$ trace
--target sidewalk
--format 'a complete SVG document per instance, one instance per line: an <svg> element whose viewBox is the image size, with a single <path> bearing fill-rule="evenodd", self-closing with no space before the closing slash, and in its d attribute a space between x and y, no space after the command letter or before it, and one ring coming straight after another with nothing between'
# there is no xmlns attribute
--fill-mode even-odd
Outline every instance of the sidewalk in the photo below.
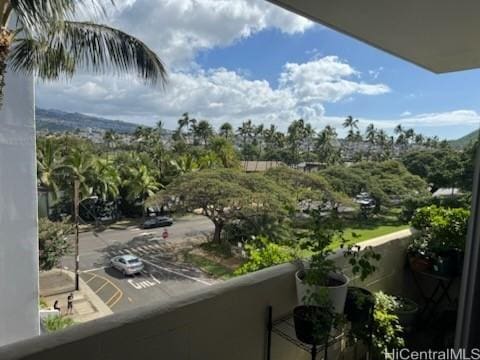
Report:
<svg viewBox="0 0 480 360"><path fill-rule="evenodd" d="M76 322L85 322L113 314L109 307L98 297L82 279L80 279L80 291L74 291L75 278L72 272L60 269L54 269L50 271L40 273L40 296L45 300L49 307L53 308L54 302L58 299L62 314L65 314L67 309L67 297L72 291L74 296L73 307L73 315L68 315Z"/></svg>

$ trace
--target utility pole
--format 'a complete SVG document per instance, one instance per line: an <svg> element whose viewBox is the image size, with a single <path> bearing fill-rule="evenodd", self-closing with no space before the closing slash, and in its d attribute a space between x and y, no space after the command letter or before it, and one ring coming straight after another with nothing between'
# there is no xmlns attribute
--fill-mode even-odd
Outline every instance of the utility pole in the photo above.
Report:
<svg viewBox="0 0 480 360"><path fill-rule="evenodd" d="M74 207L75 227L75 290L79 291L79 180L75 178L74 183Z"/></svg>

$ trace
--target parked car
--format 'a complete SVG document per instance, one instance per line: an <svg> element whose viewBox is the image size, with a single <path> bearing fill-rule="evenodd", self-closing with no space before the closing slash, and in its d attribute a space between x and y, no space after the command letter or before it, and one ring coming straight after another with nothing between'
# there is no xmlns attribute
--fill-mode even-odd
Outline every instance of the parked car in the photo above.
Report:
<svg viewBox="0 0 480 360"><path fill-rule="evenodd" d="M112 258L110 262L113 267L121 272L125 275L130 275L134 274L139 273L143 270L144 266L141 260L135 256L131 255L122 255Z"/></svg>
<svg viewBox="0 0 480 360"><path fill-rule="evenodd" d="M143 226L144 229L151 228L161 227L170 226L173 224L173 219L168 217L162 216L158 217L153 217L148 219L144 221Z"/></svg>

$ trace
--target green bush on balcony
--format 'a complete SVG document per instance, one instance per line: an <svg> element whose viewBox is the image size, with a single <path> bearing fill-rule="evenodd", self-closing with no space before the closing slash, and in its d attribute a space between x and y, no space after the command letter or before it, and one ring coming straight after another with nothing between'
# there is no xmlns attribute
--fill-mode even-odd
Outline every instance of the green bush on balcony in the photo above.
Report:
<svg viewBox="0 0 480 360"><path fill-rule="evenodd" d="M412 220L412 226L421 232L421 236L428 244L428 249L434 253L445 252L455 250L463 250L467 234L468 222L470 214L469 210L465 208L450 208L433 206L424 207L417 210Z"/></svg>

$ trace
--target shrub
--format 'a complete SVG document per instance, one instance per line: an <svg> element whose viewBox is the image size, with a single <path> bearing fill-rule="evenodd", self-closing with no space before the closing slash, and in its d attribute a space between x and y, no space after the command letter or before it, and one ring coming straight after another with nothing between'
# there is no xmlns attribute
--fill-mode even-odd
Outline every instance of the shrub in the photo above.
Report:
<svg viewBox="0 0 480 360"><path fill-rule="evenodd" d="M433 252L455 250L463 250L467 233L468 223L470 215L470 210L463 208L447 208L434 205L428 207L424 207L417 210L412 220L412 226L421 232L421 236L429 242L428 246Z"/></svg>
<svg viewBox="0 0 480 360"><path fill-rule="evenodd" d="M293 260L296 258L294 249L284 246L279 245L275 243L269 242L267 238L263 237L258 239L258 244L253 243L245 245L248 255L248 261L246 262L235 271L235 275L242 275L248 273L253 272L276 265L285 263Z"/></svg>
<svg viewBox="0 0 480 360"><path fill-rule="evenodd" d="M404 345L404 340L402 336L403 329L399 322L398 316L394 313L400 304L394 296L388 295L382 292L375 293L374 322L374 327L372 341L375 352L382 354L381 358L385 358L385 351L391 352L394 349L402 348Z"/></svg>
<svg viewBox="0 0 480 360"><path fill-rule="evenodd" d="M68 237L72 230L72 226L65 222L53 222L46 219L39 219L39 264L40 270L49 270L55 267L64 256L70 253L71 247Z"/></svg>
<svg viewBox="0 0 480 360"><path fill-rule="evenodd" d="M48 332L53 332L61 330L71 326L75 324L74 320L71 318L63 316L49 316L42 321L43 325Z"/></svg>
<svg viewBox="0 0 480 360"><path fill-rule="evenodd" d="M434 205L442 207L455 208L466 208L470 205L470 200L468 196L442 197L438 197L427 196L423 197L410 197L406 199L402 202L402 211L399 216L399 220L403 222L410 222L415 214L416 210L420 208L429 206Z"/></svg>

